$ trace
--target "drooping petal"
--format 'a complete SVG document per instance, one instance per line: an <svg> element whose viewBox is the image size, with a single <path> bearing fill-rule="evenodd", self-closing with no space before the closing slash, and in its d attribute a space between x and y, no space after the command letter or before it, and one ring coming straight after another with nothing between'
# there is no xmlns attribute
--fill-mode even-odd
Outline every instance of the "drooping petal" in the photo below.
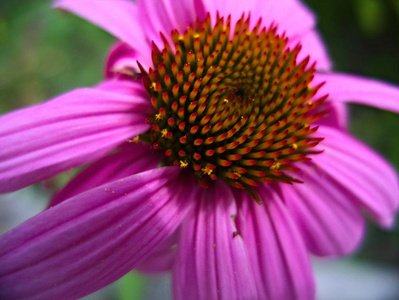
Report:
<svg viewBox="0 0 399 300"><path fill-rule="evenodd" d="M336 101L361 104L376 107L381 109L388 110L399 113L399 88L389 84L373 79L365 78L346 74L336 73L323 74L321 73L316 73L313 82L315 84L325 82L324 86L320 89L320 93L329 94L331 99Z"/></svg>
<svg viewBox="0 0 399 300"><path fill-rule="evenodd" d="M154 274L166 272L170 271L173 267L176 255L176 248L171 248L169 249L164 249L162 250L158 249L153 253L144 261L137 266L137 270L149 274Z"/></svg>
<svg viewBox="0 0 399 300"><path fill-rule="evenodd" d="M10 113L0 118L0 174L0 192L7 192L21 188L42 180L73 167L88 163L101 157L120 144L142 132L146 131L148 127L145 123L145 119L152 110L148 100L142 97L142 86L136 84L137 94L126 95L101 89L88 88L76 90L60 96L49 102Z"/></svg>
<svg viewBox="0 0 399 300"><path fill-rule="evenodd" d="M183 0L166 0L154 1L138 0L138 4L139 18L145 31L146 36L150 41L154 41L158 47L163 47L163 44L160 32L164 35L166 39L170 41L170 32L175 29L182 33L186 30L188 25L193 24L197 18L201 21L207 16L200 0L189 1Z"/></svg>
<svg viewBox="0 0 399 300"><path fill-rule="evenodd" d="M257 204L253 199L243 194L243 199L242 206L237 216L237 227L243 238L248 251L258 290L258 299L266 299L270 300L277 299L301 299L305 300L314 299L315 295L315 289L312 271L307 251L297 227L290 213L284 204L280 194L276 190L270 186L265 186L258 190L259 195L263 202L262 205Z"/></svg>
<svg viewBox="0 0 399 300"><path fill-rule="evenodd" d="M178 244L178 250L173 275L173 286L175 299L181 299L258 299L247 252L241 236L234 236L235 229L234 216L237 212L234 197L229 187L222 183L216 183L214 186L201 190L196 197L196 206L191 215L188 215L182 226Z"/></svg>
<svg viewBox="0 0 399 300"><path fill-rule="evenodd" d="M195 200L187 187L186 176L178 176L179 168L165 167L131 176L99 187L65 201L27 221L4 235L0 239L0 298L5 299L27 298L32 299L76 299L108 285L128 272L138 263L150 254L159 245L172 235L185 216L190 204Z"/></svg>
<svg viewBox="0 0 399 300"><path fill-rule="evenodd" d="M339 128L340 129L346 129L348 124L348 108L346 104L344 103L333 101L330 101L323 103L322 110L329 112L321 118L315 122L315 124Z"/></svg>
<svg viewBox="0 0 399 300"><path fill-rule="evenodd" d="M94 87L107 92L118 93L123 95L143 98L143 100L146 99L144 102L148 103L148 95L140 80L136 81L121 79L117 79L113 78L113 79L106 80Z"/></svg>
<svg viewBox="0 0 399 300"><path fill-rule="evenodd" d="M301 180L305 183L290 185L281 185L281 189L286 203L291 213L297 222L307 247L313 254L321 256L334 256L347 254L353 251L359 244L363 235L364 227L364 219L355 203L348 201L349 195L343 190L338 188L327 179L322 176L316 166L303 164L301 167Z"/></svg>
<svg viewBox="0 0 399 300"><path fill-rule="evenodd" d="M170 271L173 267L176 255L177 250L176 246L178 234L179 230L175 230L177 231L167 240L154 250L152 254L150 255L136 266L136 270L146 273L151 274L165 272Z"/></svg>
<svg viewBox="0 0 399 300"><path fill-rule="evenodd" d="M309 65L316 63L316 70L330 70L332 66L327 50L319 34L316 30L311 30L297 37L289 40L288 47L294 48L298 43L302 46L301 50L298 55L297 61L300 62L308 56L310 56Z"/></svg>
<svg viewBox="0 0 399 300"><path fill-rule="evenodd" d="M265 1L261 0L257 0L254 8L251 12L255 18L255 19L262 18L266 24L272 22L279 27L279 30L286 33L288 37L293 37L304 34L316 26L316 19L314 14L303 2L296 0L285 0L275 1L271 0Z"/></svg>
<svg viewBox="0 0 399 300"><path fill-rule="evenodd" d="M134 2L125 0L103 0L99 1L93 0L59 0L55 2L54 7L62 9L73 13L85 19L102 28L110 33L120 40L128 44L140 54L140 61L150 66L151 60L151 49L139 20L137 7Z"/></svg>
<svg viewBox="0 0 399 300"><path fill-rule="evenodd" d="M159 153L155 153L151 152L150 146L145 144L130 144L125 145L118 151L103 158L86 168L75 177L59 192L53 197L49 205L49 207L53 206L67 199L85 191L89 190L104 184L110 182L141 172L155 168L160 162L162 158Z"/></svg>
<svg viewBox="0 0 399 300"><path fill-rule="evenodd" d="M131 79L133 75L140 72L136 61L140 58L135 50L127 44L122 42L117 42L112 48L106 62L105 71L105 78L126 78Z"/></svg>
<svg viewBox="0 0 399 300"><path fill-rule="evenodd" d="M246 14L251 13L251 21L254 25L261 17L263 26L268 26L272 23L278 26L279 32L286 32L289 37L294 37L302 34L314 28L316 22L313 14L302 2L295 0L281 0L277 1L271 0L250 0L244 1L240 0L226 1L202 0L206 10L210 12L213 20L215 20L217 11L222 16L226 18L231 15L233 27L237 20L241 17L244 12Z"/></svg>
<svg viewBox="0 0 399 300"><path fill-rule="evenodd" d="M321 154L312 157L314 163L320 170L321 176L325 176L325 180L328 180L335 189L341 189L348 195L347 198L366 210L367 213L382 226L386 227L390 227L394 220L394 215L399 205L399 186L397 174L387 162L369 148L340 130L324 126L319 126L318 135L325 137L323 144L325 151Z"/></svg>

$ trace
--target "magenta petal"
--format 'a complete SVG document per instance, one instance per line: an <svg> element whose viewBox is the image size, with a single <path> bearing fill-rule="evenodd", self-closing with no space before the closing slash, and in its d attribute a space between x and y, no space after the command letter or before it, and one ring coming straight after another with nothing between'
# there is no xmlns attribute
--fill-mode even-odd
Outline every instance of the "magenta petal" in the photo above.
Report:
<svg viewBox="0 0 399 300"><path fill-rule="evenodd" d="M285 185L281 185L285 201L290 211L296 220L305 242L309 250L314 254L321 256L332 256L348 254L354 250L359 244L363 235L364 229L364 219L356 205L352 202L348 200L348 196L344 191L333 184L319 172L316 166L312 165L308 166L303 164L301 167L303 175L300 179L304 181L304 184Z"/></svg>
<svg viewBox="0 0 399 300"><path fill-rule="evenodd" d="M299 37L289 40L288 46L293 49L298 43L302 46L301 50L298 55L297 60L299 62L306 58L308 56L310 56L309 64L316 62L316 70L330 70L332 66L327 50L318 32L314 30L311 30L304 34Z"/></svg>
<svg viewBox="0 0 399 300"><path fill-rule="evenodd" d="M226 20L229 15L231 16L231 24L234 28L235 24L244 12L248 16L249 13L254 10L254 8L258 0L252 0L242 1L238 0L220 1L206 0L202 0L204 6L206 11L210 13L212 22L215 22L217 13ZM256 18L257 19L252 21L257 22L259 18Z"/></svg>
<svg viewBox="0 0 399 300"><path fill-rule="evenodd" d="M242 237L232 235L236 230L234 222L236 211L235 200L230 188L221 181L206 189L199 190L196 199L196 206L192 214L187 216L182 226L178 244L178 250L173 275L173 283L174 295L176 299L258 299L247 252Z"/></svg>
<svg viewBox="0 0 399 300"><path fill-rule="evenodd" d="M170 35L171 31L176 29L182 33L187 29L188 25L193 24L198 16L199 20L203 20L206 16L205 12L199 0L190 1L184 0L162 0L156 1L138 0L139 19L145 31L147 39L150 41L154 41L160 48L164 45L160 35L161 31L168 41L170 41Z"/></svg>
<svg viewBox="0 0 399 300"><path fill-rule="evenodd" d="M178 229L171 237L153 251L151 255L150 255L136 266L136 270L146 273L151 274L165 272L170 271L173 267L176 255L176 246L178 233Z"/></svg>
<svg viewBox="0 0 399 300"><path fill-rule="evenodd" d="M262 206L258 204L251 198L244 195L242 206L237 216L237 225L238 229L241 233L246 245L255 277L255 281L258 291L258 299L291 299L289 300L301 299L305 300L314 299L315 295L315 289L311 265L307 251L297 227L290 213L287 208L283 203L282 197L271 185L265 186L257 191L263 202Z"/></svg>
<svg viewBox="0 0 399 300"><path fill-rule="evenodd" d="M144 62L148 66L151 62L151 51L150 44L147 42L138 17L138 13L136 4L130 1L124 0L103 0L99 1L93 0L59 0L55 2L54 7L69 11L84 18L102 28L112 34L120 40L127 43L137 51L140 55L140 61Z"/></svg>
<svg viewBox="0 0 399 300"><path fill-rule="evenodd" d="M111 78L115 77L120 78L130 78L136 73L140 72L138 68L137 61L139 57L136 51L127 44L122 42L117 42L111 50L106 62L105 71L105 75L107 78Z"/></svg>
<svg viewBox="0 0 399 300"><path fill-rule="evenodd" d="M345 129L347 128L348 120L348 108L346 104L344 103L334 101L324 102L322 109L329 112L320 119L315 122L318 125L322 125L339 128L341 129Z"/></svg>
<svg viewBox="0 0 399 300"><path fill-rule="evenodd" d="M66 299L79 298L109 284L127 273L152 252L156 247L169 238L179 225L187 212L190 203L195 200L186 185L184 176L176 177L180 170L173 167L165 167L131 176L102 186L72 198L40 214L0 237L0 299L28 298L33 299Z"/></svg>
<svg viewBox="0 0 399 300"><path fill-rule="evenodd" d="M138 83L136 94L128 95L97 89L79 89L58 97L51 101L32 107L10 113L0 118L0 146L1 150L0 155L0 192L7 192L21 188L50 177L60 172L93 161L104 155L118 145L142 132L146 131L148 127L145 123L145 119L152 110L149 101L141 96L143 87Z"/></svg>
<svg viewBox="0 0 399 300"><path fill-rule="evenodd" d="M281 0L277 1L273 0L248 0L244 1L240 0L224 1L202 0L206 10L210 12L213 20L215 20L217 12L223 17L227 18L230 14L232 18L232 25L234 26L236 21L241 17L243 13L251 13L251 21L253 25L261 18L262 18L264 26L268 26L272 23L278 26L279 32L286 32L289 37L293 37L307 32L315 26L315 18L312 12L302 3L296 0Z"/></svg>
<svg viewBox="0 0 399 300"><path fill-rule="evenodd" d="M53 206L67 199L85 191L89 190L109 182L141 172L155 168L160 163L162 156L158 153L152 153L149 145L143 144L128 144L123 146L120 150L101 159L85 169L75 177L58 193L54 196L49 205L49 206Z"/></svg>
<svg viewBox="0 0 399 300"><path fill-rule="evenodd" d="M171 270L174 264L176 255L176 248L171 248L169 249L159 250L155 250L155 252L150 255L146 260L137 265L137 270L144 273L151 274L155 274L165 272L167 272Z"/></svg>
<svg viewBox="0 0 399 300"><path fill-rule="evenodd" d="M321 154L313 156L313 161L322 172L326 179L337 189L341 189L348 194L348 198L365 210L381 225L387 227L391 226L394 220L394 215L398 208L399 204L399 189L398 176L391 166L378 155L366 146L343 132L329 127L321 126L318 131L318 135L325 137L323 144L325 151Z"/></svg>
<svg viewBox="0 0 399 300"><path fill-rule="evenodd" d="M144 102L149 103L149 98L147 93L145 89L140 81L135 81L123 79L114 78L103 81L94 88L109 92L122 94L126 96L130 96L143 98ZM150 105L147 106L150 107Z"/></svg>
<svg viewBox="0 0 399 300"><path fill-rule="evenodd" d="M312 29L316 26L316 18L312 11L302 2L298 0L281 0L277 1L273 0L256 0L255 6L251 13L255 20L261 17L266 25L267 24L272 22L279 27L280 32L284 32L291 38L305 33ZM242 1L242 3L246 3L246 1Z"/></svg>
<svg viewBox="0 0 399 300"><path fill-rule="evenodd" d="M313 83L318 84L324 82L325 83L318 93L323 94L329 94L329 98L336 101L355 103L376 107L381 109L388 110L398 113L399 111L399 88L389 84L377 80L350 75L337 73L326 74L316 73Z"/></svg>

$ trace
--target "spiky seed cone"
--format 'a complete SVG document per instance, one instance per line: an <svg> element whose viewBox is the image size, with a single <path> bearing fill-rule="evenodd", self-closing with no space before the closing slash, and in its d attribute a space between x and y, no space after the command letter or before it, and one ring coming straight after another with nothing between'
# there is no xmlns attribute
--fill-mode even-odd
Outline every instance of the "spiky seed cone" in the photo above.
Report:
<svg viewBox="0 0 399 300"><path fill-rule="evenodd" d="M291 49L287 48L287 38L283 35L277 35L277 27L261 28L261 19L253 29L249 30L249 18L241 17L231 32L230 17L226 20L218 17L213 28L209 16L202 22L198 21L181 35L177 30L171 32L172 47L164 37L164 48L159 50L154 43L152 56L154 67L147 70L142 69L143 81L156 113L148 120L152 126L149 132L153 148L165 152L165 164L178 166L192 170L201 185L207 186L210 181L220 179L237 188L250 190L261 182L271 182L276 181L289 183L297 180L285 172L295 170L294 162L309 160L308 155L316 152L310 150L322 139L313 137L317 127L310 125L326 113L320 110L321 103L327 98L313 99L320 86L311 88L311 82L315 69L314 65L309 67L308 58L299 63L295 62L301 46Z"/></svg>

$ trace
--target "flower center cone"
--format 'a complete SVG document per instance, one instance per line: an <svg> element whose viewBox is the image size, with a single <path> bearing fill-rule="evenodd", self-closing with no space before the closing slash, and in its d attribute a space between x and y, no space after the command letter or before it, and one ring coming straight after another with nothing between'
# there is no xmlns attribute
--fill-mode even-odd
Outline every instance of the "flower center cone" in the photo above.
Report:
<svg viewBox="0 0 399 300"><path fill-rule="evenodd" d="M298 180L288 174L298 169L294 166L295 162L309 160L308 154L318 153L311 149L319 143L321 139L313 136L318 126L311 125L326 113L321 107L326 98L313 99L320 86L312 88L311 83L315 69L314 65L308 66L309 58L297 63L297 56L301 47L297 45L293 50L287 47L288 40L284 35L277 35L277 27L262 28L260 19L253 29L249 29L250 19L242 17L236 24L233 32L230 23L230 17L226 20L218 17L213 27L209 16L202 22L198 21L183 33L174 30L171 34L172 46L164 36L164 47L161 51L154 43L152 55L154 67L146 71L140 66L143 77L143 83L150 97L155 113L146 121L153 126L142 140L150 141L153 149L163 151L165 155L164 164L178 166L192 171L201 185L206 187L213 181L220 179L234 187L247 190L257 199L254 187L258 186L260 182L281 182L290 183Z"/></svg>

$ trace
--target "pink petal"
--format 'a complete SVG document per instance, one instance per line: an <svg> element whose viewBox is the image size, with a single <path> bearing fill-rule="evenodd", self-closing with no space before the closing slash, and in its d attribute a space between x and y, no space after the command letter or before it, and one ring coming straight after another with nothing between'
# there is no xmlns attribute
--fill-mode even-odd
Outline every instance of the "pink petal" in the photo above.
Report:
<svg viewBox="0 0 399 300"><path fill-rule="evenodd" d="M89 21L107 31L122 41L125 42L135 49L140 55L140 61L149 66L151 62L151 50L150 45L147 41L138 17L138 12L136 4L134 2L123 0L103 0L99 1L93 0L59 0L55 2L54 7L68 11L88 20Z"/></svg>
<svg viewBox="0 0 399 300"><path fill-rule="evenodd" d="M313 82L315 84L325 82L324 86L320 89L320 94L329 94L331 99L342 102L356 103L375 107L399 113L399 88L395 86L377 80L344 74L336 73L324 74L316 73Z"/></svg>
<svg viewBox="0 0 399 300"><path fill-rule="evenodd" d="M1 127L0 132L0 174L0 192L7 192L21 188L50 177L60 172L95 160L107 153L118 145L144 131L148 128L144 121L151 111L151 106L148 100L142 97L143 86L136 84L136 94L126 95L99 89L79 89L63 95L43 104L10 113L0 118Z"/></svg>
<svg viewBox="0 0 399 300"><path fill-rule="evenodd" d="M194 23L196 19L203 20L206 16L204 9L199 0L190 1L182 0L162 0L156 1L138 0L138 4L139 18L148 39L155 42L159 47L163 47L163 44L160 33L161 33L170 41L170 35L172 30L176 29L182 33L187 29L187 26Z"/></svg>
<svg viewBox="0 0 399 300"><path fill-rule="evenodd" d="M328 101L323 104L323 110L327 111L328 113L318 120L316 122L317 125L321 125L334 127L342 129L346 129L347 128L348 120L348 108L346 104L344 103L333 101Z"/></svg>
<svg viewBox="0 0 399 300"><path fill-rule="evenodd" d="M304 181L304 184L285 185L281 185L285 201L290 211L296 220L307 247L314 254L321 256L332 256L348 254L354 250L359 244L363 235L364 229L364 219L356 205L352 202L347 200L350 196L331 182L313 165L308 166L304 165L301 167L303 175L300 179Z"/></svg>
<svg viewBox="0 0 399 300"><path fill-rule="evenodd" d="M219 12L221 16L226 17L231 14L232 18L232 25L234 26L236 21L241 17L243 13L251 13L251 21L254 25L261 17L263 21L263 25L268 26L272 23L278 26L280 32L286 32L289 37L293 37L305 33L315 27L315 18L312 12L302 3L296 0L281 0L277 1L273 0L248 0L244 1L240 0L224 1L202 0L206 10L210 12L213 20L216 20L216 13Z"/></svg>
<svg viewBox="0 0 399 300"><path fill-rule="evenodd" d="M144 273L149 274L155 274L160 273L167 272L171 270L174 264L176 255L176 248L171 248L169 249L164 249L163 251L157 250L152 254L144 261L137 265L137 270Z"/></svg>
<svg viewBox="0 0 399 300"><path fill-rule="evenodd" d="M105 70L105 74L106 78L124 78L131 79L133 75L141 72L138 68L137 61L140 58L135 50L125 43L117 42L111 50L106 63Z"/></svg>
<svg viewBox="0 0 399 300"><path fill-rule="evenodd" d="M310 56L309 66L310 65L316 62L316 66L317 70L330 70L332 67L331 61L328 54L327 50L318 32L314 30L312 30L296 38L290 39L288 46L293 49L298 43L302 46L301 50L298 55L297 61L300 62L308 56Z"/></svg>
<svg viewBox="0 0 399 300"><path fill-rule="evenodd" d="M255 20L262 16L265 25L266 24L273 22L278 26L280 31L284 31L291 38L305 33L316 26L316 18L312 11L300 1L296 0L281 0L277 1L271 0L256 0L256 4L254 10L251 11Z"/></svg>
<svg viewBox="0 0 399 300"><path fill-rule="evenodd" d="M188 187L192 182L187 182L185 176L176 177L180 170L173 167L165 167L131 176L102 186L72 198L40 214L0 237L0 298L5 299L27 298L32 299L77 299L109 284L122 276L133 268L176 230L187 212L190 203L195 200Z"/></svg>
<svg viewBox="0 0 399 300"><path fill-rule="evenodd" d="M155 168L160 163L162 156L158 153L153 153L148 145L139 143L141 144L128 144L123 146L120 150L101 159L85 169L75 177L58 193L53 197L49 205L51 207L67 199L90 189L97 187L106 183L148 170Z"/></svg>
<svg viewBox="0 0 399 300"><path fill-rule="evenodd" d="M96 88L104 91L109 92L118 93L123 95L137 97L142 98L147 100L144 101L149 103L149 98L147 93L140 80L136 81L128 80L124 79L112 78L113 79L106 80L97 85Z"/></svg>
<svg viewBox="0 0 399 300"><path fill-rule="evenodd" d="M236 212L235 200L230 188L222 182L218 182L207 189L200 190L196 197L196 207L192 214L188 216L182 225L173 275L173 283L174 295L176 299L257 299L255 286L244 242L240 236L232 236L235 231L234 216Z"/></svg>
<svg viewBox="0 0 399 300"><path fill-rule="evenodd" d="M241 233L246 245L253 269L258 291L258 299L300 299L307 300L315 298L315 289L312 271L307 251L297 227L290 213L283 203L282 196L270 185L265 186L261 189L257 190L263 202L262 206L258 204L252 199L244 194L242 206L237 216L237 225L238 229Z"/></svg>
<svg viewBox="0 0 399 300"><path fill-rule="evenodd" d="M399 204L399 186L397 174L387 162L366 146L341 131L329 127L321 126L318 131L318 135L325 137L323 144L325 151L321 154L312 156L314 163L331 183L337 189L341 189L348 195L348 199L367 211L379 224L385 227L392 226L394 219L394 215L398 208Z"/></svg>
<svg viewBox="0 0 399 300"><path fill-rule="evenodd" d="M174 265L176 254L176 246L178 234L178 229L171 237L153 251L153 253L144 260L137 265L136 268L138 271L150 274L153 274L170 271Z"/></svg>

